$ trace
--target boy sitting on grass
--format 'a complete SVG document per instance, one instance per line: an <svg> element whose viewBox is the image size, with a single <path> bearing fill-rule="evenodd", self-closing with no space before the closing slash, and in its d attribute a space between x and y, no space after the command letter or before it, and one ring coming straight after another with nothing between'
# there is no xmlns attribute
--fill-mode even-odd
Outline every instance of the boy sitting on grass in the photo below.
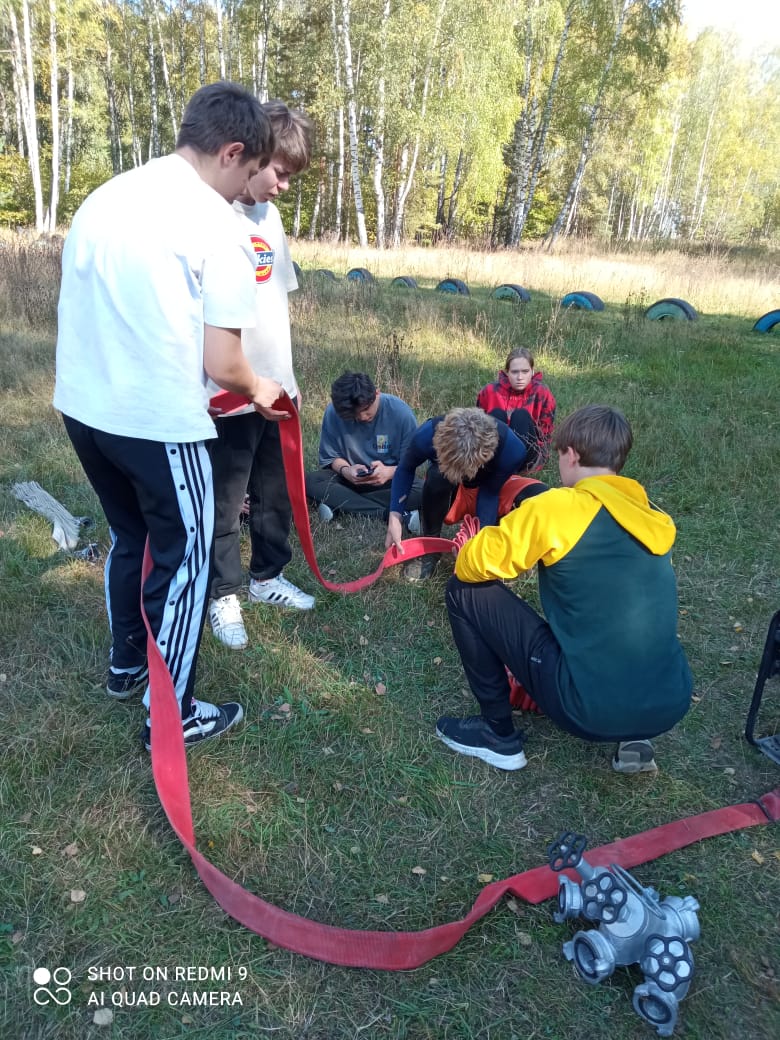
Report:
<svg viewBox="0 0 780 1040"><path fill-rule="evenodd" d="M657 770L651 738L670 729L685 715L691 702L692 676L677 634L677 591L670 555L676 532L671 518L651 505L641 484L619 475L632 445L631 426L619 410L593 404L573 412L554 434L562 486L527 500L494 526L486 527L462 545L445 596L453 635L470 686L482 714L464 719L444 717L437 721L436 735L453 750L509 771L526 766L522 733L514 728L506 668L519 680L544 714L563 730L587 741L618 741L612 767L623 774ZM504 585L529 569L538 563L539 593L546 620Z"/></svg>

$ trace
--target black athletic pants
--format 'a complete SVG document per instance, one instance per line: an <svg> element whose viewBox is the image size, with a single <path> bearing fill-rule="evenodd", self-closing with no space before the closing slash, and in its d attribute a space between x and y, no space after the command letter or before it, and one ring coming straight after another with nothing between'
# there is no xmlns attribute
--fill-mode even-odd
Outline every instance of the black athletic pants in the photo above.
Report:
<svg viewBox="0 0 780 1040"><path fill-rule="evenodd" d="M164 443L115 435L93 429L65 415L64 425L86 474L101 503L110 528L112 543L105 565L106 604L112 636L111 663L117 669L130 669L146 661L146 632L140 610L142 561L147 535L154 566L143 588L143 601L150 625L171 673L184 718L190 713L199 643L205 618L214 517L211 466L204 442Z"/></svg>
<svg viewBox="0 0 780 1040"><path fill-rule="evenodd" d="M243 572L240 553L240 513L245 494L249 494L249 526L251 549L249 572L251 577L261 581L277 577L292 556L289 539L292 517L281 450L279 422L268 420L256 411L215 419L218 437L209 443L213 469L215 508L214 563L210 591L212 599L238 593L243 583Z"/></svg>
<svg viewBox="0 0 780 1040"><path fill-rule="evenodd" d="M484 717L493 720L512 719L506 666L523 686L545 715L563 730L586 740L605 739L584 731L568 718L562 706L556 677L561 651L549 624L531 607L501 582L464 583L454 576L448 582L445 599L452 631L468 683Z"/></svg>
<svg viewBox="0 0 780 1040"><path fill-rule="evenodd" d="M307 497L316 504L325 503L336 513L349 513L387 521L391 497L391 481L379 486L357 486L341 478L330 467L306 473L305 479ZM415 479L404 506L404 511L412 511L419 508L422 485L422 480Z"/></svg>
<svg viewBox="0 0 780 1040"><path fill-rule="evenodd" d="M527 457L522 472L529 472L535 469L541 461L539 448L540 442L539 431L530 413L525 408L517 408L508 416L506 410L499 408L494 408L487 413L508 425L524 444L527 451Z"/></svg>

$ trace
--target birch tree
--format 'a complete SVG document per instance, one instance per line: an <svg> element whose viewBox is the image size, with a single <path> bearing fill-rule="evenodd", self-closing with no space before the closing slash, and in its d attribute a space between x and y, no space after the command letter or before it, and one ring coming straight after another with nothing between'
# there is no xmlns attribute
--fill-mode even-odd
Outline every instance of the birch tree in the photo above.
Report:
<svg viewBox="0 0 780 1040"><path fill-rule="evenodd" d="M448 0L437 0L432 30L427 40L423 57L424 64L417 121L418 125L411 144L404 146L402 154L401 175L396 192L394 217L392 231L392 245L397 246L401 244L406 205L414 181L423 127L426 119L427 106L434 60L438 50L442 24Z"/></svg>
<svg viewBox="0 0 780 1040"><path fill-rule="evenodd" d="M359 245L364 248L368 244L362 191L358 148L357 109L350 28L350 10L351 0L341 0L339 34L341 40L345 79L352 187Z"/></svg>
<svg viewBox="0 0 780 1040"><path fill-rule="evenodd" d="M49 206L44 218L44 226L51 234L56 230L58 206L59 202L60 158L59 101L59 70L57 40L57 21L56 0L49 0L49 50L50 72L50 107L51 129L51 177Z"/></svg>
<svg viewBox="0 0 780 1040"><path fill-rule="evenodd" d="M35 101L35 80L30 13L28 0L21 0L22 31L24 36L20 39L15 9L11 2L7 7L10 31L12 58L18 90L18 97L27 149L27 155L34 195L35 225L37 231L44 231L43 197L39 153L38 128Z"/></svg>
<svg viewBox="0 0 780 1040"><path fill-rule="evenodd" d="M545 240L548 248L552 246L563 228L567 234L574 216L586 166L591 156L591 149L601 113L605 92L625 23L626 16L632 0L620 0L613 34L589 113L574 173L562 206Z"/></svg>
<svg viewBox="0 0 780 1040"><path fill-rule="evenodd" d="M575 11L575 3L569 2L563 14L552 70L545 90L544 83L549 45L555 38L555 9L537 4L529 12L524 25L524 58L523 77L520 89L521 113L515 124L509 165L510 173L507 192L504 244L515 248L522 238L533 203L540 174L547 157L546 151L560 75Z"/></svg>
<svg viewBox="0 0 780 1040"><path fill-rule="evenodd" d="M386 93L386 59L389 23L391 14L390 0L384 0L382 9L381 22L378 43L379 74L376 89L376 109L374 123L374 158L373 181L376 204L376 245L379 250L386 246L386 214L384 184L385 149Z"/></svg>

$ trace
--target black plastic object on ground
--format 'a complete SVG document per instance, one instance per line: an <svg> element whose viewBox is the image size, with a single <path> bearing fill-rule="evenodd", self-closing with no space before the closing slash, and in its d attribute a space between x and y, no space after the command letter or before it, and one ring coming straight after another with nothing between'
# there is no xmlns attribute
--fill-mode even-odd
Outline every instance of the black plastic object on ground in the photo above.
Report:
<svg viewBox="0 0 780 1040"><path fill-rule="evenodd" d="M687 320L692 321L697 320L698 316L694 308L684 300L676 298L664 298L651 305L645 312L645 317L651 320L661 320L670 318L680 320Z"/></svg>
<svg viewBox="0 0 780 1040"><path fill-rule="evenodd" d="M495 299L508 300L514 302L528 302L531 297L529 291L520 285L513 283L505 283L495 288L491 294L491 298Z"/></svg>
<svg viewBox="0 0 780 1040"><path fill-rule="evenodd" d="M436 285L436 291L445 293L470 296L470 292L466 283L459 279L455 278L445 278Z"/></svg>
<svg viewBox="0 0 780 1040"><path fill-rule="evenodd" d="M396 276L391 283L391 287L396 288L404 288L415 289L418 287L415 279L410 276Z"/></svg>
<svg viewBox="0 0 780 1040"><path fill-rule="evenodd" d="M768 312L757 320L753 327L753 331L766 332L771 331L780 325L780 309L776 309Z"/></svg>
<svg viewBox="0 0 780 1040"><path fill-rule="evenodd" d="M754 737L755 724L767 680L780 674L780 610L778 610L771 620L746 724L745 736L749 743L757 747L776 764L780 765L780 734L758 738Z"/></svg>
<svg viewBox="0 0 780 1040"><path fill-rule="evenodd" d="M374 277L369 270L363 267L356 267L348 271L346 276L348 281L364 283L369 283L374 281Z"/></svg>
<svg viewBox="0 0 780 1040"><path fill-rule="evenodd" d="M583 291L574 291L565 295L561 302L561 306L567 308L572 307L576 309L591 311L603 311L605 306L602 300L594 293Z"/></svg>

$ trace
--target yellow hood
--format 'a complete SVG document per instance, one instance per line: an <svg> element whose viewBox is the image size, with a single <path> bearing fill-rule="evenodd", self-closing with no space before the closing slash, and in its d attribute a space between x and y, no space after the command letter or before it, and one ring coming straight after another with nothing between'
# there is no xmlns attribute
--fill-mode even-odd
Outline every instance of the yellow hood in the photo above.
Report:
<svg viewBox="0 0 780 1040"><path fill-rule="evenodd" d="M604 475L580 480L575 486L577 491L586 492L602 505L619 524L654 555L663 555L671 549L676 535L676 529L673 521L666 513L651 506L645 490L636 480L616 475Z"/></svg>

